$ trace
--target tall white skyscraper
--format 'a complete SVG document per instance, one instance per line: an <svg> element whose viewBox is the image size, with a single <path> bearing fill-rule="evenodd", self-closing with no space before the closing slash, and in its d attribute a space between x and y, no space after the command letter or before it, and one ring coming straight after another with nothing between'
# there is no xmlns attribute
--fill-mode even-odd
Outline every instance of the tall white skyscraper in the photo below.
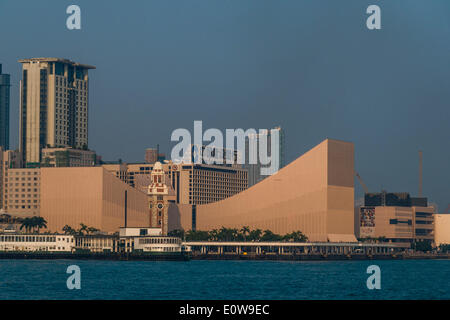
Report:
<svg viewBox="0 0 450 320"><path fill-rule="evenodd" d="M88 149L88 70L96 67L80 64L66 59L54 58L33 58L19 60L23 67L22 79L20 83L20 149L22 153L24 166L37 166L41 161L41 149L48 147L70 147L78 149Z"/></svg>

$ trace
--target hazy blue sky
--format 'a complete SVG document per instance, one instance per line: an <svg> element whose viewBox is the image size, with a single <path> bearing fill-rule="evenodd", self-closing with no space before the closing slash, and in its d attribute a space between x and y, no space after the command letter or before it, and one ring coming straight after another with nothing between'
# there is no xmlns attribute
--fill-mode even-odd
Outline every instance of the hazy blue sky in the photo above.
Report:
<svg viewBox="0 0 450 320"><path fill-rule="evenodd" d="M407 191L416 196L418 188L418 149L424 150L424 193L444 210L450 202L450 0L399 0L395 1L337 0L244 0L42 1L0 0L0 59L4 72L12 75L11 127L12 147L18 145L18 85L21 67L17 59L34 57L61 57L97 66L90 74L89 146L108 160L142 161L145 148L160 144L163 151L170 152L170 133L177 128L192 129L194 120L203 120L203 128L263 128L281 124L286 133L286 159L291 161L327 137L351 141L355 144L355 167L371 191ZM82 9L82 28L79 32L66 30L66 7L77 3ZM378 4L382 10L382 31L369 31L365 26L367 6ZM356 181L356 198L362 195L361 187Z"/></svg>

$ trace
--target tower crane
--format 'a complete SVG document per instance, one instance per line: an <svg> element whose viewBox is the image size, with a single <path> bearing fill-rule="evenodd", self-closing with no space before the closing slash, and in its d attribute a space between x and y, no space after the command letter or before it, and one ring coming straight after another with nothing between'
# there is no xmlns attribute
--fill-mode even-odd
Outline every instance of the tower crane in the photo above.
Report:
<svg viewBox="0 0 450 320"><path fill-rule="evenodd" d="M364 190L365 193L369 193L369 191L367 187L358 173L355 170L355 174L358 179L359 182Z"/></svg>

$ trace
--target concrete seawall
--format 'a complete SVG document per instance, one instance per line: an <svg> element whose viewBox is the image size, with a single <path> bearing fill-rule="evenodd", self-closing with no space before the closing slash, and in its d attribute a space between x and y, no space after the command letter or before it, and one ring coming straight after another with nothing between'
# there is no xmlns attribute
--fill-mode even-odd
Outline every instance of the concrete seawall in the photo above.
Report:
<svg viewBox="0 0 450 320"><path fill-rule="evenodd" d="M433 254L435 255L427 254L405 255L400 253L398 254L376 254L372 255L362 254L340 255L303 254L297 255L281 254L249 255L227 254L192 254L192 260L249 260L284 261L330 261L337 260L341 261L346 260L396 260L419 259L450 259L450 254Z"/></svg>
<svg viewBox="0 0 450 320"><path fill-rule="evenodd" d="M142 254L118 253L52 253L44 252L40 253L32 252L0 252L0 260L5 259L23 259L46 260L64 259L77 260L100 260L123 261L134 261L138 260L147 261L183 261L190 260L190 256L186 254L178 253L180 254L168 253Z"/></svg>

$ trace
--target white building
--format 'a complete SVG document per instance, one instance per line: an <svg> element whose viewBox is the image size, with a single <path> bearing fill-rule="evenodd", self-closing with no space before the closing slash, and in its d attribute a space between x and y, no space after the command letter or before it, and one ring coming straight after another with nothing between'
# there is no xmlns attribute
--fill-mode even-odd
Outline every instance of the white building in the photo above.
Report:
<svg viewBox="0 0 450 320"><path fill-rule="evenodd" d="M33 252L37 251L52 252L72 252L75 243L74 241L74 237L70 235L51 235L21 234L0 234L0 251L22 251Z"/></svg>
<svg viewBox="0 0 450 320"><path fill-rule="evenodd" d="M165 253L182 252L181 239L177 237L172 237L162 236L160 237L137 237L133 239L134 245L134 250L145 252L160 252Z"/></svg>
<svg viewBox="0 0 450 320"><path fill-rule="evenodd" d="M119 230L119 235L120 237L141 236L161 236L162 234L162 229L160 228L152 228L126 227L121 227Z"/></svg>

